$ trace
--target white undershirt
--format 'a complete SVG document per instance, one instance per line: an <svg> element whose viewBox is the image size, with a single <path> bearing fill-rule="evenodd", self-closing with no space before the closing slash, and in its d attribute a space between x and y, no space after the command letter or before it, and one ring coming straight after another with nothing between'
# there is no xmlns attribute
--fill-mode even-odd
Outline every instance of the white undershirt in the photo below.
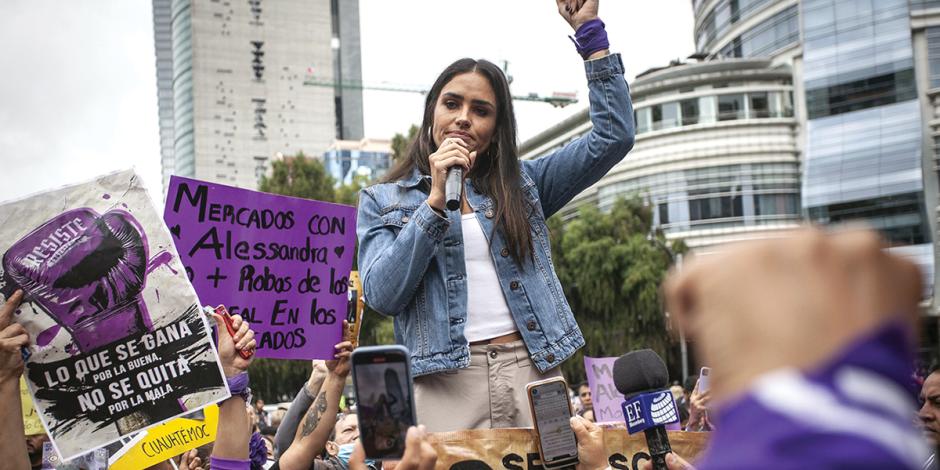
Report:
<svg viewBox="0 0 940 470"><path fill-rule="evenodd" d="M489 248L489 244L475 213L462 214L462 228L464 244L464 253L467 278L467 296L468 300L467 323L464 332L467 341L471 342L489 339L515 332L517 329L503 294Z"/></svg>

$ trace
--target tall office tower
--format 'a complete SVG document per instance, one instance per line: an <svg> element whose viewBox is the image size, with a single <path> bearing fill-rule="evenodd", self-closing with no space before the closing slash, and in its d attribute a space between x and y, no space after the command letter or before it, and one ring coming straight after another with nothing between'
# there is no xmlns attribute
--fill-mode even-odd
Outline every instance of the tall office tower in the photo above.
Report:
<svg viewBox="0 0 940 470"><path fill-rule="evenodd" d="M162 165L162 172L165 192L169 176L175 173L174 144L173 56L172 43L172 0L153 0L153 13L156 65L160 146Z"/></svg>
<svg viewBox="0 0 940 470"><path fill-rule="evenodd" d="M307 75L330 76L337 82L362 80L359 52L357 0L154 0L154 17L158 72L158 95L172 95L172 100L160 101L161 116L172 113L172 129L161 120L161 138L172 135L172 152L166 145L162 149L164 189L171 174L255 189L272 157L279 153L288 156L302 152L309 156L321 156L336 137L362 138L362 91L333 87L303 86ZM172 82L159 81L161 57L168 49L172 58ZM169 3L170 35L164 35L167 3Z"/></svg>

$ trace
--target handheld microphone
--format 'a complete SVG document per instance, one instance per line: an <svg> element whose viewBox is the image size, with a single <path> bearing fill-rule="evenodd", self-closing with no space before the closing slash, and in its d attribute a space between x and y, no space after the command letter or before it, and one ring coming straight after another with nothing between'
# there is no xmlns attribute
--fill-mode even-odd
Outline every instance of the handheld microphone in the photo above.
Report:
<svg viewBox="0 0 940 470"><path fill-rule="evenodd" d="M664 425L680 421L672 393L666 387L668 383L668 373L665 364L658 354L648 348L627 353L616 360L613 369L613 379L616 389L627 398L621 403L629 434L644 431L654 470L667 470L665 456L672 451Z"/></svg>
<svg viewBox="0 0 940 470"><path fill-rule="evenodd" d="M453 211L460 209L461 204L461 195L463 187L463 167L456 165L448 169L445 186L446 209Z"/></svg>

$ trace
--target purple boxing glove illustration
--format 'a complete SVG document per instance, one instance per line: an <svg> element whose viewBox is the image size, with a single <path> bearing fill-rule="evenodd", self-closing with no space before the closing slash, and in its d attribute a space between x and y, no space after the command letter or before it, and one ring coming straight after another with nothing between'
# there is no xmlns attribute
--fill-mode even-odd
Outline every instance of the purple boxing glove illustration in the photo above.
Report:
<svg viewBox="0 0 940 470"><path fill-rule="evenodd" d="M45 223L10 247L3 258L2 263L6 278L26 293L27 301L31 301L71 333L75 346L83 353L136 333L150 330L151 323L140 295L145 283L148 258L148 248L143 230L131 214L120 210L111 210L101 215L90 209L75 209L63 213Z"/></svg>

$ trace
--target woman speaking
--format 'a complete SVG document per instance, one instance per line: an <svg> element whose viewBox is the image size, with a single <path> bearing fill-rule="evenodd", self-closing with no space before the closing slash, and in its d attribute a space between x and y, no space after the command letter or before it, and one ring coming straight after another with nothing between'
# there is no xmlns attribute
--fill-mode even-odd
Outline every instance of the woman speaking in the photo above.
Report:
<svg viewBox="0 0 940 470"><path fill-rule="evenodd" d="M603 176L632 148L634 133L633 112L619 54L609 54L604 23L597 18L598 0L557 0L558 11L576 32L572 40L584 61L589 88L591 132L543 158L519 162L516 124L508 82L500 69L486 60L460 59L442 71L427 95L421 129L405 157L380 183L362 190L358 214L359 262L366 302L376 311L394 317L396 340L411 351L418 419L431 431L532 426L524 387L528 382L561 375L557 367L585 343L552 265L546 219ZM451 167L463 169L464 183L457 211L445 208L445 182Z"/></svg>

